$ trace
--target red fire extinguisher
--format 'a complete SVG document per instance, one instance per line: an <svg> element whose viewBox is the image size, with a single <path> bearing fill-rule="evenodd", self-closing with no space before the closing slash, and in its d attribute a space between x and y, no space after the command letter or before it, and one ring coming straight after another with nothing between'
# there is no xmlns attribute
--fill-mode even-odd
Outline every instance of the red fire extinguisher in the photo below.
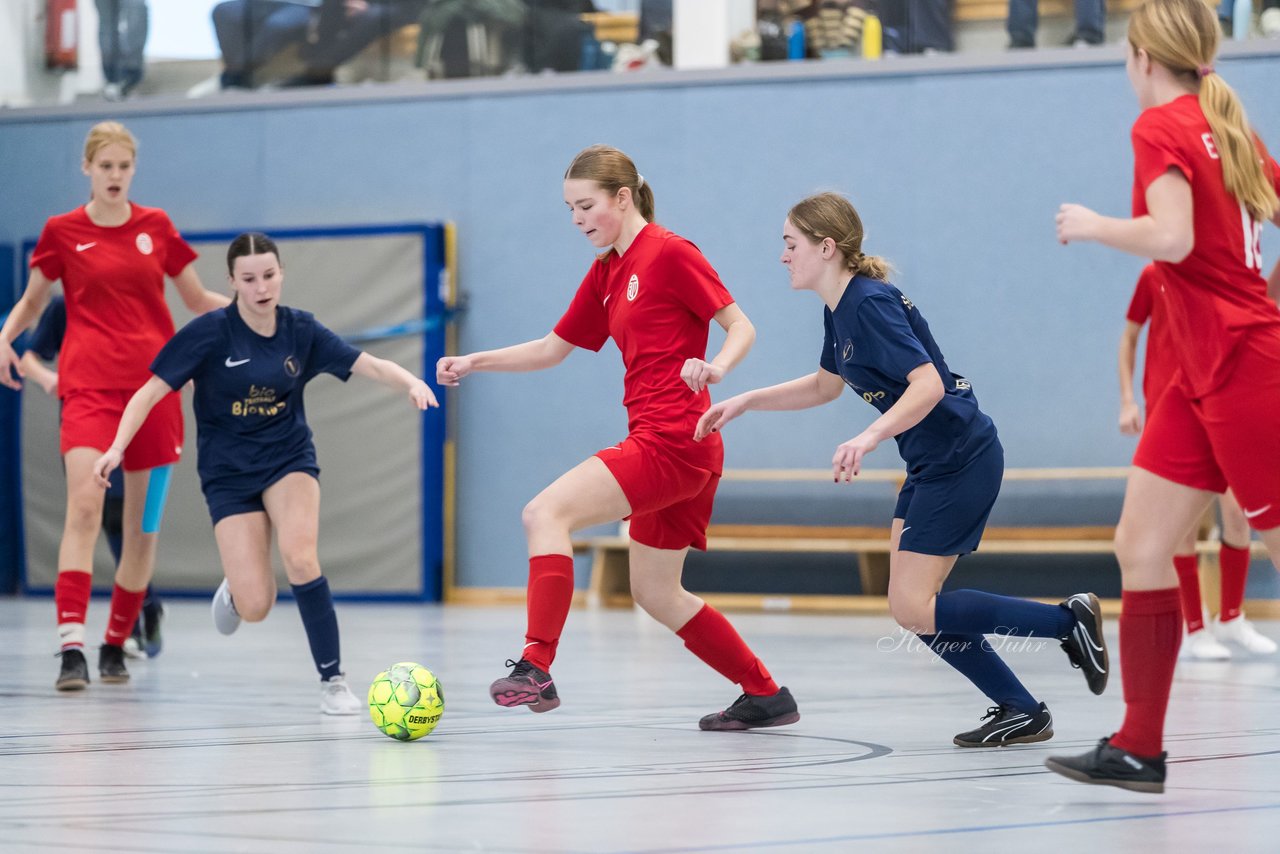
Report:
<svg viewBox="0 0 1280 854"><path fill-rule="evenodd" d="M45 41L46 69L76 69L78 65L78 31L77 0L46 0L46 36Z"/></svg>

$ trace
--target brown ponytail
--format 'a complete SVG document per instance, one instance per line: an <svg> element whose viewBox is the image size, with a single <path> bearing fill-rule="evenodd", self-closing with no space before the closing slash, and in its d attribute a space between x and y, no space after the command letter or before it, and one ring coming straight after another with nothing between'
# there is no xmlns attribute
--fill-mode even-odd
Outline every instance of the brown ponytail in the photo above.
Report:
<svg viewBox="0 0 1280 854"><path fill-rule="evenodd" d="M565 180L580 179L593 181L608 193L615 194L623 187L629 188L637 209L648 223L654 221L655 202L652 188L647 180L639 174L633 162L626 154L611 146L596 144L585 149L575 156L565 173Z"/></svg>
<svg viewBox="0 0 1280 854"><path fill-rule="evenodd" d="M815 244L830 237L841 253L848 269L851 273L886 282L892 268L885 258L863 254L862 249L864 229L857 211L845 197L835 193L825 192L808 197L794 205L787 215L790 222Z"/></svg>

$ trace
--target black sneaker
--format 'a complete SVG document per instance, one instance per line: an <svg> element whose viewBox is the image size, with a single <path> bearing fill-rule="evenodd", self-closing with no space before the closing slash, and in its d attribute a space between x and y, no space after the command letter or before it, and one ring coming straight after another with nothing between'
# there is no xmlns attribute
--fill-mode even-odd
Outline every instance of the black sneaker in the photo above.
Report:
<svg viewBox="0 0 1280 854"><path fill-rule="evenodd" d="M981 719L988 722L974 730L956 735L953 741L957 746L971 748L1001 747L1007 745L1033 743L1047 740L1053 737L1052 716L1044 703L1040 703L1038 711L1034 714L1026 714L1007 704L989 708L985 716Z"/></svg>
<svg viewBox="0 0 1280 854"><path fill-rule="evenodd" d="M702 717L699 722L700 730L741 730L763 727L781 726L794 723L800 719L796 702L786 687L781 687L776 694L768 696L754 696L743 693L728 709Z"/></svg>
<svg viewBox="0 0 1280 854"><path fill-rule="evenodd" d="M490 688L490 694L496 704L508 707L524 705L537 714L558 708L560 702L550 674L538 668L523 658L518 662L507 660L505 665L514 667L509 675L493 682Z"/></svg>
<svg viewBox="0 0 1280 854"><path fill-rule="evenodd" d="M1104 692L1109 676L1109 660L1102 628L1103 621L1099 600L1092 592L1073 595L1059 604L1071 612L1076 619L1076 624L1061 645L1071 661L1072 666L1083 671L1090 691L1098 696Z"/></svg>
<svg viewBox="0 0 1280 854"><path fill-rule="evenodd" d="M73 691L82 690L87 687L90 681L86 658L80 648L70 648L57 653L61 658L61 665L60 674L55 684L57 691Z"/></svg>
<svg viewBox="0 0 1280 854"><path fill-rule="evenodd" d="M123 683L129 681L130 676L125 666L124 651L121 646L103 643L99 651L99 665L100 679L105 683Z"/></svg>
<svg viewBox="0 0 1280 854"><path fill-rule="evenodd" d="M154 658L159 655L162 649L161 622L164 615L164 609L162 604L157 603L150 605L144 605L138 621L143 625L142 647L148 658Z"/></svg>
<svg viewBox="0 0 1280 854"><path fill-rule="evenodd" d="M1104 737L1092 751L1078 756L1051 756L1045 760L1046 767L1058 774L1082 783L1113 786L1139 792L1154 793L1163 793L1166 776L1166 751L1153 758L1143 758L1111 745L1108 737Z"/></svg>

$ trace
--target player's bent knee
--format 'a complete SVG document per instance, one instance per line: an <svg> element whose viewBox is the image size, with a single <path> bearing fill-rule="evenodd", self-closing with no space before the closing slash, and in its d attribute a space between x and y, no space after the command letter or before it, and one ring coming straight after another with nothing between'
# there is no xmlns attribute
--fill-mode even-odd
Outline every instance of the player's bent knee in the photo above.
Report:
<svg viewBox="0 0 1280 854"><path fill-rule="evenodd" d="M901 628L914 633L932 633L933 615L929 612L928 603L924 603L902 597L896 597L891 594L889 600L890 611L893 618Z"/></svg>
<svg viewBox="0 0 1280 854"><path fill-rule="evenodd" d="M523 508L521 518L526 533L532 533L550 528L564 527L559 515L550 502L535 498Z"/></svg>

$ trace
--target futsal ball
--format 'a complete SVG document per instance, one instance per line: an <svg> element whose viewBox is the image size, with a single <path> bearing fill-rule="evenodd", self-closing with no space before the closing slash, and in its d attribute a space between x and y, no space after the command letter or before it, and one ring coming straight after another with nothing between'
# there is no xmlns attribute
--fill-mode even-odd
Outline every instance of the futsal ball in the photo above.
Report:
<svg viewBox="0 0 1280 854"><path fill-rule="evenodd" d="M432 672L419 664L410 662L401 662L393 665L375 677L368 691L368 702L371 718L379 730L388 736L401 741L411 741L427 735L433 731L442 716L445 706L442 686Z"/></svg>

